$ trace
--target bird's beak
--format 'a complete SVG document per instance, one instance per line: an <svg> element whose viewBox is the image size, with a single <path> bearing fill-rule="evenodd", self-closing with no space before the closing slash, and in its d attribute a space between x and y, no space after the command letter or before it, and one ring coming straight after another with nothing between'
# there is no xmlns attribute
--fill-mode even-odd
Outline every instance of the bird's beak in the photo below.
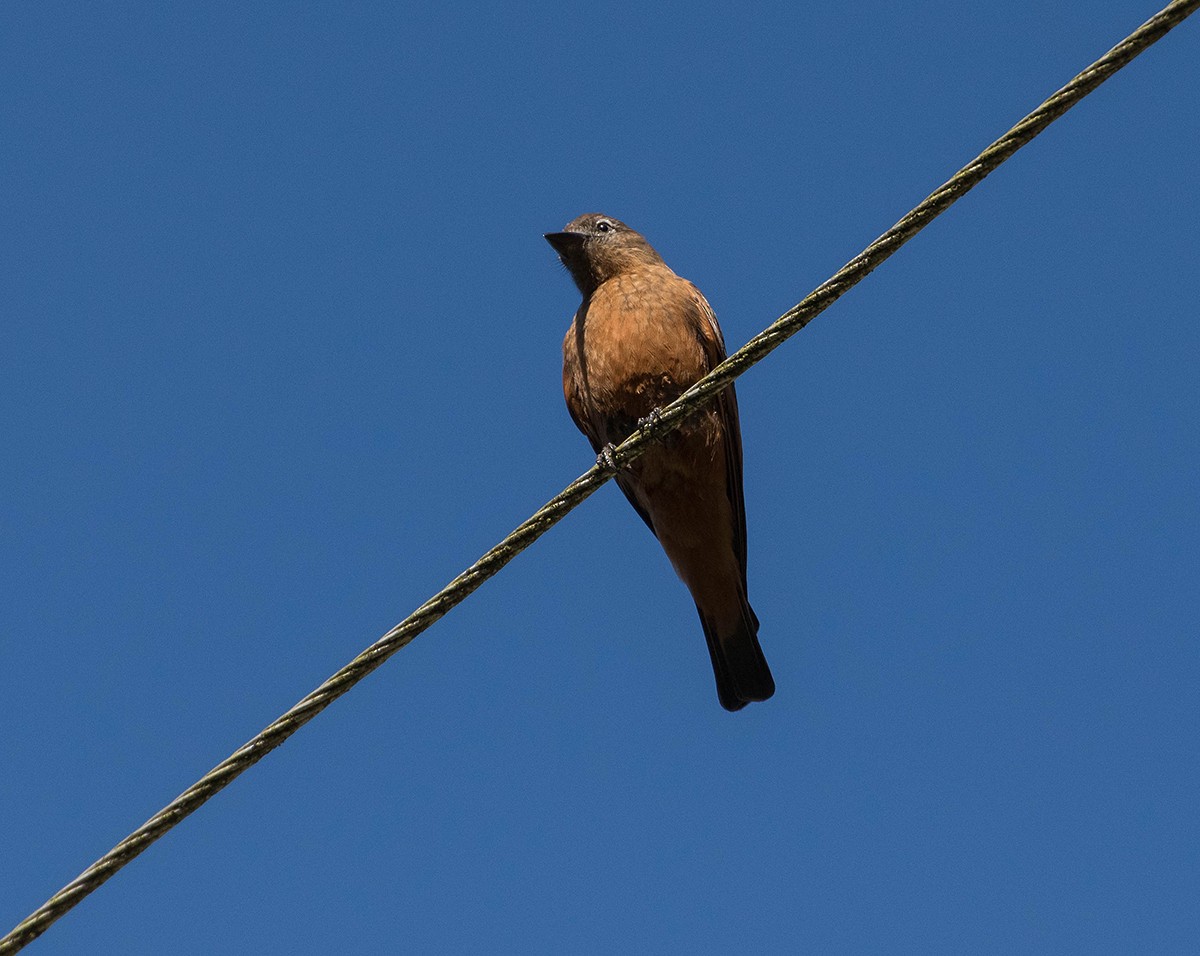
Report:
<svg viewBox="0 0 1200 956"><path fill-rule="evenodd" d="M582 233L565 231L561 232L543 234L546 240L560 256L567 256L578 251L582 246L586 236Z"/></svg>

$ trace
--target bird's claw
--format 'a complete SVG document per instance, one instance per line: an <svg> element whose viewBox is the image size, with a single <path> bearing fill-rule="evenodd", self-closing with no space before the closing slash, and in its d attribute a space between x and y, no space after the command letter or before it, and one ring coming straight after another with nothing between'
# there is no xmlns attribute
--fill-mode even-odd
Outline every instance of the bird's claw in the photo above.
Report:
<svg viewBox="0 0 1200 956"><path fill-rule="evenodd" d="M641 418L637 421L637 426L639 430L653 436L661 428L662 422L662 413L660 408L654 407L645 417Z"/></svg>
<svg viewBox="0 0 1200 956"><path fill-rule="evenodd" d="M597 467L609 472L613 472L617 471L617 465L614 457L615 447L612 443L606 443L597 456L596 463Z"/></svg>

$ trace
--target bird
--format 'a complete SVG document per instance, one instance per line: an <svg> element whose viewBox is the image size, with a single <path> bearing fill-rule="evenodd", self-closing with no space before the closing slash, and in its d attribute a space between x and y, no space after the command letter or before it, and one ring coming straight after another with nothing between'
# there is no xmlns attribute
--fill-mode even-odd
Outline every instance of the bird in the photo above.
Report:
<svg viewBox="0 0 1200 956"><path fill-rule="evenodd" d="M611 462L612 449L640 428L654 429L660 410L726 358L723 336L711 306L695 285L675 273L642 235L616 218L593 212L573 219L562 231L544 234L583 297L563 342L563 388L569 414L601 460ZM655 442L641 457L616 472L616 483L658 541L695 602L709 651L720 704L729 712L772 697L776 686L758 640L759 621L748 600L742 449L736 394L732 383L707 405Z"/></svg>

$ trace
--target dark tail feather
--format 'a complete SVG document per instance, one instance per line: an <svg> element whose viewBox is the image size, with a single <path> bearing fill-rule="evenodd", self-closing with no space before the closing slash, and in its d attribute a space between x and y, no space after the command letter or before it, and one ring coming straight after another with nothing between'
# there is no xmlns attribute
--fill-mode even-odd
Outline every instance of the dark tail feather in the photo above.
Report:
<svg viewBox="0 0 1200 956"><path fill-rule="evenodd" d="M719 700L722 706L729 711L741 710L748 702L763 701L775 694L775 684L757 638L758 621L748 603L744 603L742 617L737 631L720 637L707 619L700 615L713 667Z"/></svg>

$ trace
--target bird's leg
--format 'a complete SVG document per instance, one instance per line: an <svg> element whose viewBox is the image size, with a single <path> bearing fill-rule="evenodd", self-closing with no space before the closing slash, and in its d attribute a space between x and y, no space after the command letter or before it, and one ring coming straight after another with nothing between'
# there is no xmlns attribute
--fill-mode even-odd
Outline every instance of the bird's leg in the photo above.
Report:
<svg viewBox="0 0 1200 956"><path fill-rule="evenodd" d="M611 443L606 443L597 455L596 466L610 472L616 472L618 469L614 458L615 446Z"/></svg>
<svg viewBox="0 0 1200 956"><path fill-rule="evenodd" d="M662 413L660 407L654 407L645 417L641 418L637 421L637 428L653 437L657 437L656 435L662 424Z"/></svg>

